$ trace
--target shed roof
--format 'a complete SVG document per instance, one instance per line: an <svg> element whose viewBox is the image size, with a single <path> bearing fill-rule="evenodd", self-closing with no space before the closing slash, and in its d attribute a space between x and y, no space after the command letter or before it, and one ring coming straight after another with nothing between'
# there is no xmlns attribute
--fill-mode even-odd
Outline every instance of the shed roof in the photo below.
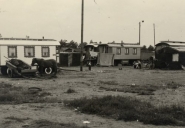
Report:
<svg viewBox="0 0 185 128"><path fill-rule="evenodd" d="M124 47L128 47L135 48L141 48L143 46L137 45L124 45Z"/></svg>
<svg viewBox="0 0 185 128"><path fill-rule="evenodd" d="M126 44L122 43L124 44L120 43L110 43L106 44L99 44L99 46L103 45L107 45L109 47L125 47L138 48L143 47L138 44L134 44L128 43Z"/></svg>
<svg viewBox="0 0 185 128"><path fill-rule="evenodd" d="M90 46L94 47L98 47L98 44L88 44L84 47L89 47Z"/></svg>
<svg viewBox="0 0 185 128"><path fill-rule="evenodd" d="M185 52L185 47L173 47L174 50L181 52Z"/></svg>
<svg viewBox="0 0 185 128"><path fill-rule="evenodd" d="M102 46L115 47L121 47L121 44L117 44L115 43L109 44L110 43L106 44L100 44L97 46Z"/></svg>
<svg viewBox="0 0 185 128"><path fill-rule="evenodd" d="M179 41L162 41L159 43L155 45L157 46L162 44L166 44L173 47L185 46L185 42Z"/></svg>
<svg viewBox="0 0 185 128"><path fill-rule="evenodd" d="M20 45L18 46L27 45L42 46L47 46L45 45L50 46L56 46L61 44L57 41L52 39L32 39L16 38L0 38L0 45L5 45L3 46L10 45Z"/></svg>

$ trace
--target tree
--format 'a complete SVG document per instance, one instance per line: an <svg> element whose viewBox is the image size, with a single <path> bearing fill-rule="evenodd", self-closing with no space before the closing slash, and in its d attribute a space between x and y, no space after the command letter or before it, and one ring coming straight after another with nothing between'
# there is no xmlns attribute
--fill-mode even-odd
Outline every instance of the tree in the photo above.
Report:
<svg viewBox="0 0 185 128"><path fill-rule="evenodd" d="M87 42L83 42L82 45L83 49L87 44ZM81 48L81 42L78 47Z"/></svg>
<svg viewBox="0 0 185 128"><path fill-rule="evenodd" d="M141 48L141 50L145 50L146 52L147 49L145 45Z"/></svg>
<svg viewBox="0 0 185 128"><path fill-rule="evenodd" d="M148 48L148 51L154 51L154 48L151 44Z"/></svg>
<svg viewBox="0 0 185 128"><path fill-rule="evenodd" d="M72 40L71 40L68 45L68 47L76 49L78 45L77 42L76 42Z"/></svg>
<svg viewBox="0 0 185 128"><path fill-rule="evenodd" d="M90 40L90 44L94 43L92 42L94 41Z"/></svg>
<svg viewBox="0 0 185 128"><path fill-rule="evenodd" d="M60 42L59 42L61 47L67 47L67 40L62 40L62 38Z"/></svg>
<svg viewBox="0 0 185 128"><path fill-rule="evenodd" d="M63 40L61 39L60 43L59 41L60 45L61 46L57 46L58 53L59 52L60 52L62 47L67 47L67 40Z"/></svg>

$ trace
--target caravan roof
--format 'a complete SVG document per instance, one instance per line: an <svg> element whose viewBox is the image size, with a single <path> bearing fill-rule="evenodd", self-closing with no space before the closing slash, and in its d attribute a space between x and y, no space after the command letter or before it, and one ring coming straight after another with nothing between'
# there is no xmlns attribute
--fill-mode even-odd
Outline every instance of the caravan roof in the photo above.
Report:
<svg viewBox="0 0 185 128"><path fill-rule="evenodd" d="M18 45L20 46L25 45L23 46L28 45L41 46L45 46L47 45L52 46L56 46L61 44L57 41L52 39L33 39L17 38L0 38L0 45L5 45L3 46L12 45Z"/></svg>

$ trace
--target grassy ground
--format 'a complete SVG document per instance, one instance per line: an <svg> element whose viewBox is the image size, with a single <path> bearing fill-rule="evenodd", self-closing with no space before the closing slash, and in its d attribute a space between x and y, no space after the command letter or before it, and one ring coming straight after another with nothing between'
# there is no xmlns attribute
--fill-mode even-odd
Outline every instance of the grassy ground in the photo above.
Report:
<svg viewBox="0 0 185 128"><path fill-rule="evenodd" d="M69 127L83 127L87 126L82 121L89 121L88 127L93 128L97 127L106 128L115 128L119 127L136 128L154 128L158 127L165 128L172 128L184 125L184 110L183 106L185 106L185 81L184 77L185 73L184 71L154 70L143 70L145 69L138 70L131 67L123 67L123 70L120 70L116 67L92 67L92 71L88 71L88 67L84 67L83 72L80 72L80 67L71 67L64 70L57 75L57 78L50 79L40 78L29 79L17 78L8 78L0 75L0 127L4 128L37 127L43 126L44 127L62 127L63 125ZM66 103L63 101L74 101L78 104L73 109L66 107Z"/></svg>

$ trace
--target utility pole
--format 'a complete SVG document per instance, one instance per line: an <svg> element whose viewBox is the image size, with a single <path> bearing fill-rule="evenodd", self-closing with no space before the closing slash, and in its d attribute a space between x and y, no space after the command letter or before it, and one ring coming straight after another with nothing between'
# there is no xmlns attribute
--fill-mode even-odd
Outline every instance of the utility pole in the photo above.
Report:
<svg viewBox="0 0 185 128"><path fill-rule="evenodd" d="M141 22L139 22L139 46L141 42L140 43L141 39ZM144 20L142 20L142 23L144 23Z"/></svg>
<svg viewBox="0 0 185 128"><path fill-rule="evenodd" d="M154 48L155 46L155 24L153 24L154 34Z"/></svg>
<svg viewBox="0 0 185 128"><path fill-rule="evenodd" d="M82 4L81 17L81 53L80 66L80 71L83 71L83 32L84 18L84 0L82 0Z"/></svg>
<svg viewBox="0 0 185 128"><path fill-rule="evenodd" d="M140 38L141 26L141 22L139 22L139 46L140 44Z"/></svg>

